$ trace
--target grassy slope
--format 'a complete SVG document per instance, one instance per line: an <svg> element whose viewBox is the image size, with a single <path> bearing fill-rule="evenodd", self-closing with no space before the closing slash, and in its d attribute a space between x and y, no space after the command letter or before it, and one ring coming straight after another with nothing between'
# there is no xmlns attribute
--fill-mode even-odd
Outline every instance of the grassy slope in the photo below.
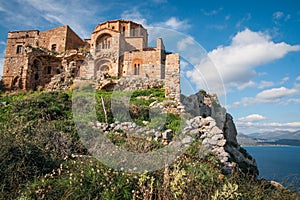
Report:
<svg viewBox="0 0 300 200"><path fill-rule="evenodd" d="M35 93L21 93L0 97L0 102L8 102L9 106L0 106L0 199L142 199L250 199L297 199L296 194L284 189L276 189L262 181L257 181L248 176L236 172L224 177L221 173L218 161L211 155L204 158L199 156L202 147L198 141L194 142L185 153L167 168L152 172L146 172L140 175L117 171L106 166L89 156L85 148L79 140L72 118L71 108L72 104L71 100L72 94L68 92L37 92ZM148 112L150 103L156 100L163 100L164 91L156 89L145 91L137 91L132 94L130 113L137 123L149 120ZM117 145L124 145L132 151L139 151L142 145L148 145L147 151L160 148L160 144L147 141L141 141L137 144L133 138L125 140L120 136L115 139L115 132L108 135ZM100 101L100 95L104 98L105 105L108 110L109 122L115 121L109 108L111 93L101 91L96 94L99 103L96 107L98 119L104 122L105 118ZM174 123L179 118L169 113L167 128L175 130L178 123ZM145 100L137 96L152 96Z"/></svg>

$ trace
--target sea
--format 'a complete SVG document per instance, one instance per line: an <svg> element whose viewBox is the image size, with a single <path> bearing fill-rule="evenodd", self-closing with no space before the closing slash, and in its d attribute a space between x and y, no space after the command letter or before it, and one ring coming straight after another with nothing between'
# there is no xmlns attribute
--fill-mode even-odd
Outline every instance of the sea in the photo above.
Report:
<svg viewBox="0 0 300 200"><path fill-rule="evenodd" d="M289 186L293 185L293 187L300 189L300 146L241 146L245 148L250 155L255 158L259 169L259 178L263 178L269 180L274 180L281 183L285 186Z"/></svg>

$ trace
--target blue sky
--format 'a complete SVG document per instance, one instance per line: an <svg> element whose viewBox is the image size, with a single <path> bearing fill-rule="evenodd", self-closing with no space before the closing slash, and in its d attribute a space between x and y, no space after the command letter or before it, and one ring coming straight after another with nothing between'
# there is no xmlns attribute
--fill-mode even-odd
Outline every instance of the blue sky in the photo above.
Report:
<svg viewBox="0 0 300 200"><path fill-rule="evenodd" d="M113 0L85 0L62 1L46 0L13 0L0 2L0 76L2 71L6 40L8 31L33 29L44 30L67 24L83 38L89 38L91 33L98 23L108 20L117 19L128 19L141 23L152 32L150 27L160 27L159 31L165 42L168 50L179 52L182 57L182 73L186 81L190 83L195 90L203 88L212 92L218 93L222 102L233 116L239 131L245 133L274 130L300 130L300 6L300 1L296 0L258 1L249 0L239 1L228 0L202 1L187 1L153 0L146 1L134 0L129 1ZM178 36L176 40L171 37L174 33Z"/></svg>

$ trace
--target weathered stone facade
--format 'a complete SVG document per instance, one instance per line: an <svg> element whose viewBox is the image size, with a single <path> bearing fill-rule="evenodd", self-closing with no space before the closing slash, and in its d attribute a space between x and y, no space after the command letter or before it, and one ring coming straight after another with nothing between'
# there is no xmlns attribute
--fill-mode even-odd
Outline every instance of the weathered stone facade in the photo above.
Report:
<svg viewBox="0 0 300 200"><path fill-rule="evenodd" d="M166 52L165 47L161 38L157 39L156 47L148 47L148 31L140 24L125 20L114 20L98 24L91 35L92 38L83 40L72 31L69 26L63 26L42 32L37 30L9 32L8 36L3 76L2 79L4 89L11 90L35 90L39 87L45 87L49 89L65 89L66 80L77 77L98 80L99 84L105 86L103 78L112 77L115 79L122 77L131 77L157 79L164 80L166 91L166 96L179 99L180 89L179 55ZM63 87L60 87L59 82L63 83ZM73 52L71 57L69 52Z"/></svg>
<svg viewBox="0 0 300 200"><path fill-rule="evenodd" d="M63 67L63 59L59 54L73 49L77 49L84 46L85 44L72 30L69 26L63 26L43 32L37 30L21 31L9 32L6 47L6 54L4 62L4 69L2 79L4 89L11 90L34 90L38 87L45 87L50 81L53 76L60 73L65 70Z"/></svg>

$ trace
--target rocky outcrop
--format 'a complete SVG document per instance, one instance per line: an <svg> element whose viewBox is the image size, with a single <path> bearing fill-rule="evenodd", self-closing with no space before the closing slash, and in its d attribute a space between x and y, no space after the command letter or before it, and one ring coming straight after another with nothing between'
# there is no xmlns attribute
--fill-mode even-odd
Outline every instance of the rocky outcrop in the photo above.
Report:
<svg viewBox="0 0 300 200"><path fill-rule="evenodd" d="M228 169L225 171L230 171L230 163L233 162L237 163L242 172L258 175L258 170L257 165L255 160L252 156L247 153L247 151L240 146L237 141L237 131L231 115L227 113L225 108L220 105L216 95L211 95L204 93L199 92L195 94L188 97L181 95L181 101L185 108L185 110L191 117L203 116L201 117L206 118L217 126L211 127L209 132L201 134L201 137L203 140L202 144L205 146L219 157L220 161L224 163L224 167ZM226 158L221 156L219 155L226 155Z"/></svg>

